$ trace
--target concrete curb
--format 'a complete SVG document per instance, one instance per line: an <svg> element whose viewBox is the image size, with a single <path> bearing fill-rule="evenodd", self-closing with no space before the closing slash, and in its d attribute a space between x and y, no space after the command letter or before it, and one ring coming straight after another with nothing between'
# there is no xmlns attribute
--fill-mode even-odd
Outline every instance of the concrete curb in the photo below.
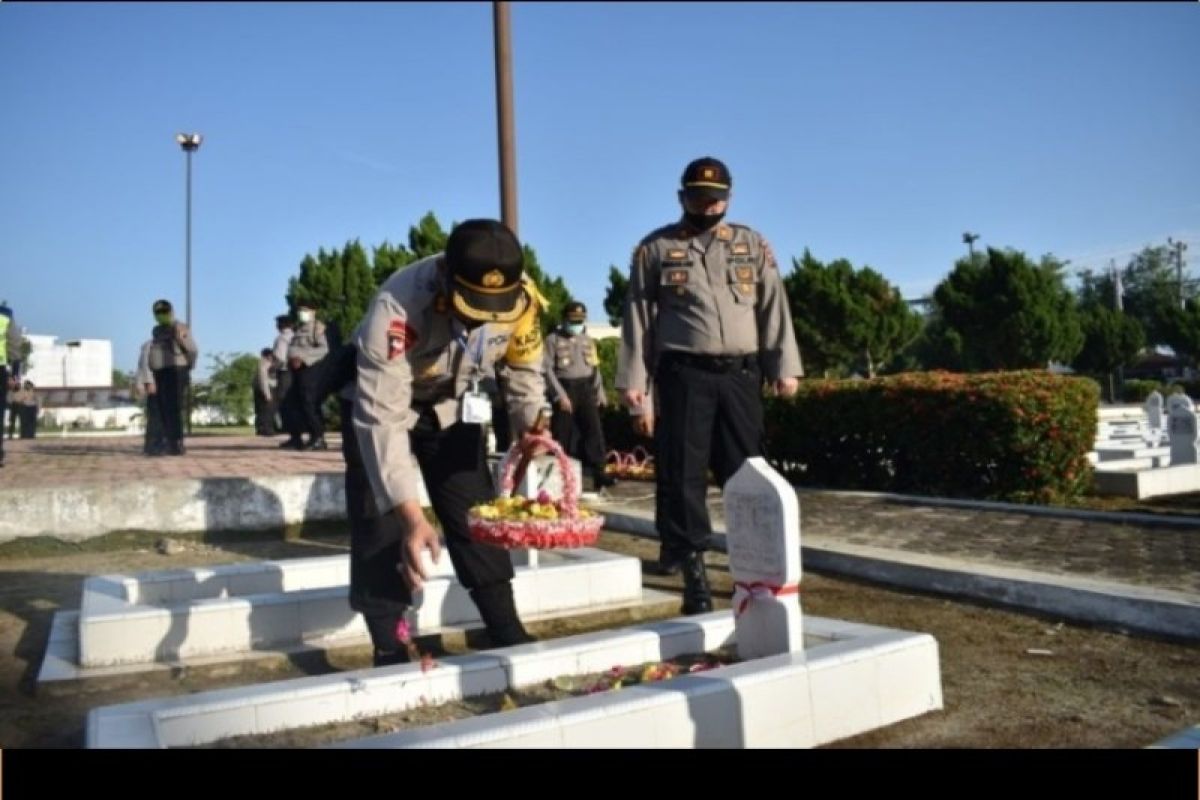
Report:
<svg viewBox="0 0 1200 800"><path fill-rule="evenodd" d="M1183 593L1108 582L1081 579L1014 568L985 565L974 562L860 546L801 545L803 567L816 572L855 577L899 587L980 600L1005 607L1051 615L1069 620L1146 634L1195 641L1200 639L1200 597ZM602 509L608 529L647 538L658 539L652 518ZM727 553L725 531L714 528L714 549Z"/></svg>

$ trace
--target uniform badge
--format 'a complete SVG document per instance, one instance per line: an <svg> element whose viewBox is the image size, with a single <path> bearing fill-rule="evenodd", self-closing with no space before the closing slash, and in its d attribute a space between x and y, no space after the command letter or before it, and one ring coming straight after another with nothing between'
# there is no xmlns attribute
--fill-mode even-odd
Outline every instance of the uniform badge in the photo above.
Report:
<svg viewBox="0 0 1200 800"><path fill-rule="evenodd" d="M742 294L751 294L753 290L753 284L749 283L741 283L737 285Z"/></svg>
<svg viewBox="0 0 1200 800"><path fill-rule="evenodd" d="M733 231L730 227L722 225L718 227L716 234L716 239L723 241L730 241L733 237Z"/></svg>
<svg viewBox="0 0 1200 800"><path fill-rule="evenodd" d="M665 271L666 284L679 286L688 283L690 275L689 270L685 269L673 269Z"/></svg>
<svg viewBox="0 0 1200 800"><path fill-rule="evenodd" d="M748 266L739 266L735 268L735 274L739 282L750 282L753 278L753 269Z"/></svg>
<svg viewBox="0 0 1200 800"><path fill-rule="evenodd" d="M731 251L733 255L749 255L750 250L748 244L744 243L734 243Z"/></svg>
<svg viewBox="0 0 1200 800"><path fill-rule="evenodd" d="M687 250L682 250L672 249L667 252L666 256L667 260L677 261L678 260L683 260L687 258Z"/></svg>
<svg viewBox="0 0 1200 800"><path fill-rule="evenodd" d="M403 354L415 345L419 337L416 331L403 320L399 319L392 319L389 324L387 332L388 346L388 357L389 361Z"/></svg>

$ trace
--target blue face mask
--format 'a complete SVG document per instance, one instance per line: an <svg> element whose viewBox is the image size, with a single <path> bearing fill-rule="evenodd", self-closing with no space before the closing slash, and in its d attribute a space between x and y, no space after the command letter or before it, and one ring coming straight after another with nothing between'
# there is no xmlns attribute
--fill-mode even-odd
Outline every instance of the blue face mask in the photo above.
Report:
<svg viewBox="0 0 1200 800"><path fill-rule="evenodd" d="M566 323L565 327L566 331L572 335L581 335L584 329L584 323Z"/></svg>

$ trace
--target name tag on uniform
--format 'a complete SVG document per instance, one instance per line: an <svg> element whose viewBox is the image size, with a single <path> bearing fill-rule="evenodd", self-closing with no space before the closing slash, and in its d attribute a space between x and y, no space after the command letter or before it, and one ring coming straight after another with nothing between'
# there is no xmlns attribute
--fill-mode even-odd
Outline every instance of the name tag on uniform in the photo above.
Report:
<svg viewBox="0 0 1200 800"><path fill-rule="evenodd" d="M466 424L485 424L491 422L492 408L490 398L486 394L476 391L468 391L463 394L460 404L460 421Z"/></svg>

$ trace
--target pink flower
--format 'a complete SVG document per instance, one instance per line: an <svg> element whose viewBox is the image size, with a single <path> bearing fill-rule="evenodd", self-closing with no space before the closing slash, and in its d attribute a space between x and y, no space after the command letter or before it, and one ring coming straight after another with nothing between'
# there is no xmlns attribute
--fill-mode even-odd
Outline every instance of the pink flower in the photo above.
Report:
<svg viewBox="0 0 1200 800"><path fill-rule="evenodd" d="M548 492L544 488L538 492L537 498L537 502L543 504L548 504L552 503L552 499Z"/></svg>

